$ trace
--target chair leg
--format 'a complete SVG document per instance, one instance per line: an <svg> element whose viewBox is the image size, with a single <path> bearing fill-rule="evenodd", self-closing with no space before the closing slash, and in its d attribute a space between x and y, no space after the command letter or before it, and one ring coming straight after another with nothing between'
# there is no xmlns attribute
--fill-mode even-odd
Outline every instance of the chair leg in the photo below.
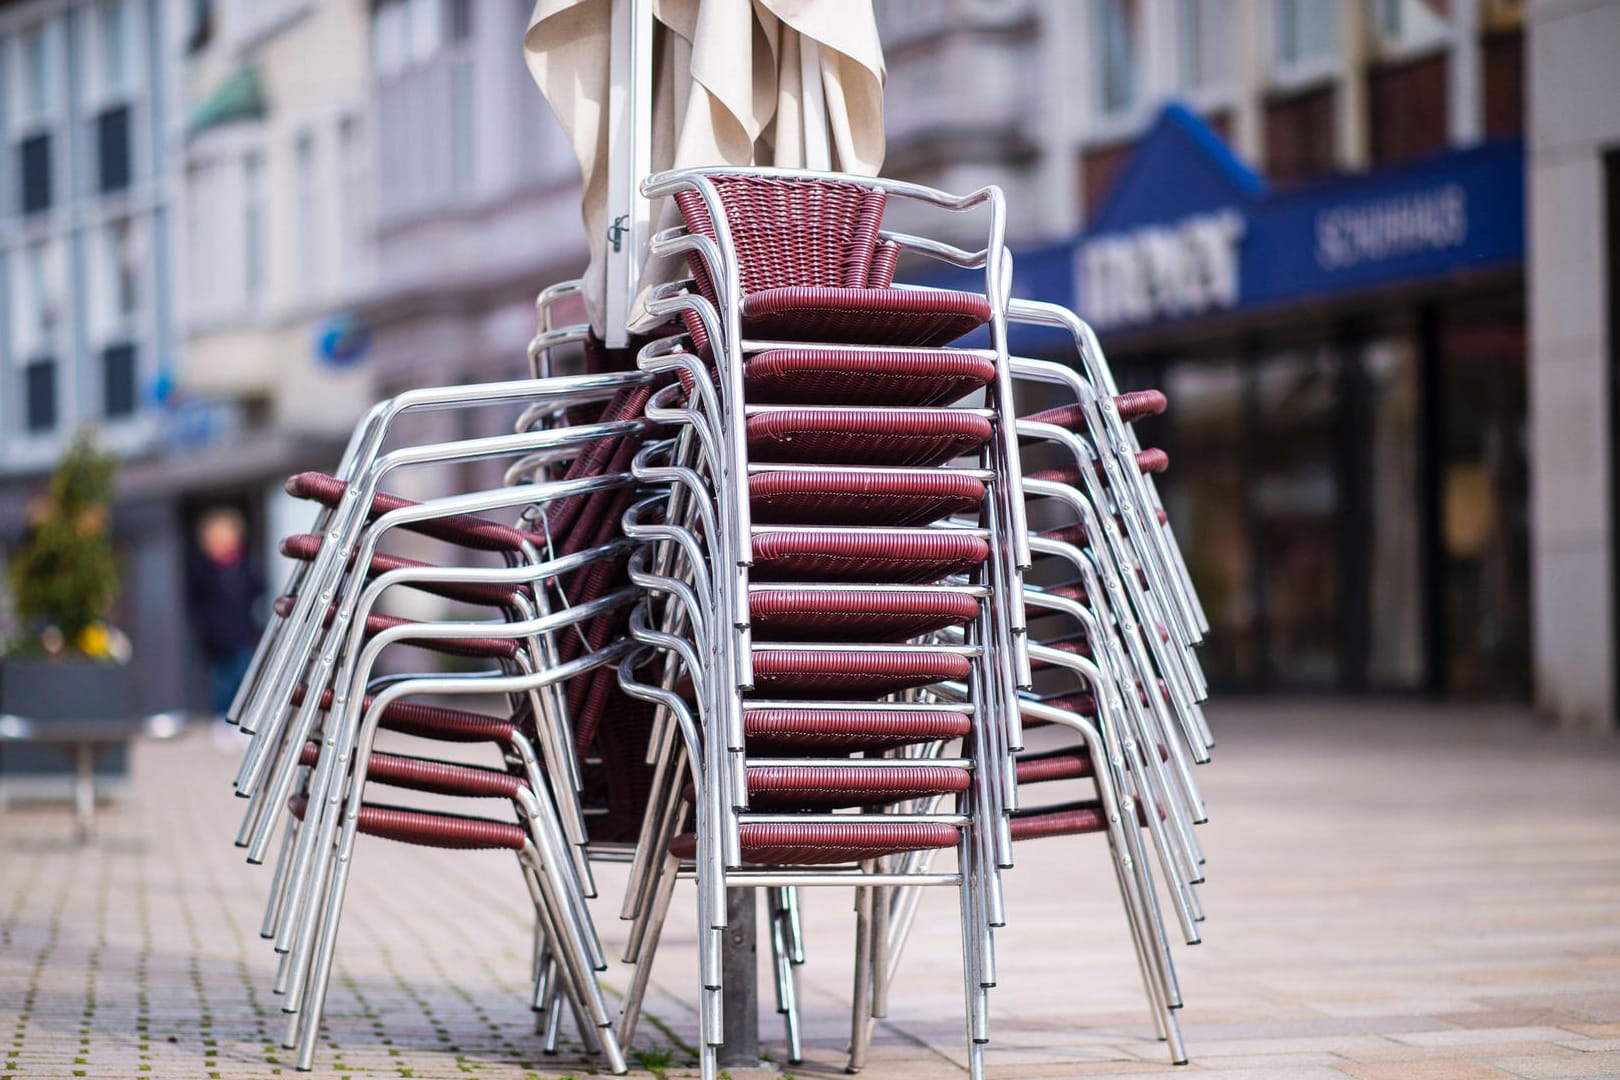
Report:
<svg viewBox="0 0 1620 1080"><path fill-rule="evenodd" d="M803 1061L797 982L797 972L793 957L791 915L784 887L767 889L767 903L770 919L771 941L778 1011L784 1019L788 1063L797 1064Z"/></svg>
<svg viewBox="0 0 1620 1080"><path fill-rule="evenodd" d="M667 856L657 880L652 902L646 916L633 976L622 1002L619 1023L619 1039L621 1046L627 1049L632 1045L659 940L677 882L679 860L672 856Z"/></svg>

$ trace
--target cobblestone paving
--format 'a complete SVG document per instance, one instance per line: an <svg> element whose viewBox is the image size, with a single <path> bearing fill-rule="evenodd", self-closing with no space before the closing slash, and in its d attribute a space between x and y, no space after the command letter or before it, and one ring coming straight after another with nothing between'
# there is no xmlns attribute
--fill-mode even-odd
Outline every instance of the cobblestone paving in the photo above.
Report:
<svg viewBox="0 0 1620 1080"><path fill-rule="evenodd" d="M1148 1023L1100 839L1047 841L1025 848L1007 889L1010 924L998 937L1002 981L993 998L992 1078L1208 1076L1211 1080L1462 1080L1620 1076L1620 744L1539 733L1522 712L1399 705L1264 702L1211 710L1222 744L1202 777L1214 820L1201 832L1210 860L1205 943L1178 953L1192 1066L1172 1070ZM261 1077L295 1073L279 1042L282 1014L269 988L275 965L257 930L268 872L245 866L230 841L241 804L227 793L232 761L203 733L137 751L132 797L103 813L99 835L86 849L74 846L65 809L18 806L0 817L0 1077ZM374 840L359 852L317 1076L578 1078L596 1071L590 1058L540 1055L524 999L529 929L526 897L509 856L439 853ZM963 1055L954 900L941 890L929 897L866 1076L897 1080L960 1074ZM786 1069L800 1078L841 1074L848 1019L849 894L827 890L806 899L811 960L803 984L809 1062ZM638 1074L688 1075L695 1027L691 906L676 906L660 955ZM620 877L606 870L599 916L610 951L622 935L614 912ZM781 1031L767 1011L763 1030L768 1055L782 1059Z"/></svg>

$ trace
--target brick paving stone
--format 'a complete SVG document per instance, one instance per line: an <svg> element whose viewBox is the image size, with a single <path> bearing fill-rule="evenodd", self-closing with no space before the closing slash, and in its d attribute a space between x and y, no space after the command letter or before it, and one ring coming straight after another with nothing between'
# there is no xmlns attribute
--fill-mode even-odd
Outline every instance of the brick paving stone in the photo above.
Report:
<svg viewBox="0 0 1620 1080"><path fill-rule="evenodd" d="M1173 1070L1153 1036L1100 838L1040 842L1025 848L1007 882L1008 926L997 934L1000 983L992 998L991 1078L1105 1077L1288 1080L1620 1076L1620 746L1542 732L1519 710L1273 701L1212 705L1218 760L1199 774L1213 819L1199 834L1210 858L1203 945L1176 951L1192 1065ZM64 808L19 806L0 816L0 1077L266 1077L294 1075L273 980L274 954L258 934L268 870L246 866L230 841L243 804L228 793L233 761L200 735L136 749L131 797L106 811L94 843L76 847ZM504 853L446 853L365 840L357 856L316 1076L522 1079L584 1077L600 1064L577 1054L575 1039L554 1059L541 1054L525 999L530 910L515 868ZM954 896L929 893L864 1075L871 1080L922 1080L961 1071L964 1056ZM786 1069L801 1078L840 1074L848 1033L850 895L833 889L805 896L809 961L801 971L808 1062ZM636 1051L668 1052L670 1079L693 1075L695 940L690 889L683 888L671 913ZM616 910L622 870L601 870L598 922L610 957L624 940ZM761 1028L767 1054L783 1059L781 1025L767 1005ZM731 1070L734 1080L779 1075L769 1070ZM615 963L607 981L622 989L629 970Z"/></svg>

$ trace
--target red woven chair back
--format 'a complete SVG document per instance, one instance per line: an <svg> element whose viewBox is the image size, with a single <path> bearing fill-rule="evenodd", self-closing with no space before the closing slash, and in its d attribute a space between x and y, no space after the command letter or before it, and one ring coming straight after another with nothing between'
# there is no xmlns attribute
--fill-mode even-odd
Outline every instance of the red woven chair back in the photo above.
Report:
<svg viewBox="0 0 1620 1080"><path fill-rule="evenodd" d="M843 181L735 176L710 177L724 207L737 254L743 294L790 286L867 287L886 197L883 191ZM685 189L674 196L689 232L714 239L717 231L699 192ZM718 297L700 258L688 257L700 292L713 303Z"/></svg>

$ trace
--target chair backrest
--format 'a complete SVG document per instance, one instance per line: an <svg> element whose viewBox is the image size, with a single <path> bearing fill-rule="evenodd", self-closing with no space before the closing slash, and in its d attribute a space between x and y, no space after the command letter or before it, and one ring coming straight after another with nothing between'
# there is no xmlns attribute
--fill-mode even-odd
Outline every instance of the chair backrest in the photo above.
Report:
<svg viewBox="0 0 1620 1080"><path fill-rule="evenodd" d="M708 176L724 207L737 253L743 294L787 286L867 287L886 198L884 191L845 181L733 175ZM717 232L700 192L688 188L673 196L689 232L713 239ZM693 256L688 258L700 292L713 303L717 294L700 259Z"/></svg>

